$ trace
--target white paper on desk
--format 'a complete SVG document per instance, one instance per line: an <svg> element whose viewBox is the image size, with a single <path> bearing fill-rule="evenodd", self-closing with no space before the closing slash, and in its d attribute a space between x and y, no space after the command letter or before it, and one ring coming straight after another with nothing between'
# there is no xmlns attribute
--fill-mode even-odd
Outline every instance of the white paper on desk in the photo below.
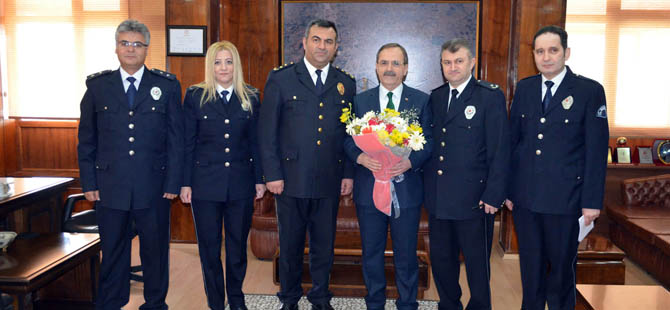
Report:
<svg viewBox="0 0 670 310"><path fill-rule="evenodd" d="M594 226L594 221L591 222L590 225L586 226L585 227L584 220L585 222L583 214L578 220L579 225L579 229L578 242L581 242L588 234L593 228Z"/></svg>

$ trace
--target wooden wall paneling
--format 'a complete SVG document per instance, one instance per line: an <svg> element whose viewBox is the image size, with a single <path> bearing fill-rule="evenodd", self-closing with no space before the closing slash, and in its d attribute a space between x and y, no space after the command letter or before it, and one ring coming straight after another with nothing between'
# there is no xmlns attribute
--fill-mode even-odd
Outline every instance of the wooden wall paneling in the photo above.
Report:
<svg viewBox="0 0 670 310"><path fill-rule="evenodd" d="M269 72L279 64L280 47L279 36L279 0L250 0L246 1L228 0L221 0L222 10L220 39L231 41L238 49L243 65L246 82L262 91Z"/></svg>
<svg viewBox="0 0 670 310"><path fill-rule="evenodd" d="M508 97L511 99L518 80L538 73L534 61L532 54L532 49L533 37L536 31L543 26L554 25L565 26L565 20L566 0L511 0L511 40L509 46L509 62L508 89L509 87Z"/></svg>
<svg viewBox="0 0 670 310"><path fill-rule="evenodd" d="M209 30L213 27L218 27L218 25L209 25L210 17L211 2L217 2L217 0L167 0L166 9L166 25L181 25L208 26L208 31L207 38L208 42L207 47L211 43L213 39ZM187 57L167 56L167 71L176 75L181 83L183 97L185 89L194 84L201 82L204 78L204 64L205 57L195 56Z"/></svg>
<svg viewBox="0 0 670 310"><path fill-rule="evenodd" d="M78 123L75 121L45 121L19 120L18 123L17 137L19 149L19 158L20 166L17 175L36 176L61 176L78 177L78 167L76 145L77 147L77 131Z"/></svg>
<svg viewBox="0 0 670 310"><path fill-rule="evenodd" d="M4 133L4 141L3 141L5 152L4 162L5 174L8 176L14 176L19 169L19 151L17 139L17 131L18 121L14 119L4 119L3 127Z"/></svg>
<svg viewBox="0 0 670 310"><path fill-rule="evenodd" d="M218 21L218 14L219 0L166 0L166 25L183 25L208 26L207 36L208 46L213 42L218 41L218 32L220 28ZM167 56L167 71L176 75L181 83L182 91L182 97L187 87L204 80L204 75L205 57L187 57ZM171 207L171 240L174 242L196 242L196 238L195 233L190 205L185 206L177 199L172 200Z"/></svg>
<svg viewBox="0 0 670 310"><path fill-rule="evenodd" d="M481 2L481 28L479 70L479 78L500 85L500 89L509 97L508 80L509 64L508 60L509 56L510 30L511 19L510 18L512 0L499 1L493 0L486 0Z"/></svg>

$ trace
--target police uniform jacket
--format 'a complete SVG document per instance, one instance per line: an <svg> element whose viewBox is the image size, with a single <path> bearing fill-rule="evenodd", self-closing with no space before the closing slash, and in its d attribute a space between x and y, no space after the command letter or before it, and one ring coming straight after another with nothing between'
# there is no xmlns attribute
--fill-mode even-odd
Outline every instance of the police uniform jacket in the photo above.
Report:
<svg viewBox="0 0 670 310"><path fill-rule="evenodd" d="M235 89L231 96L227 108L218 94L215 99L200 105L201 96L204 92L202 88L194 86L187 90L184 100L185 128L185 155L184 186L191 186L193 199L216 201L224 201L251 198L255 193L255 184L263 184L257 138L257 122L260 106L257 94L251 98L251 111L244 111Z"/></svg>
<svg viewBox="0 0 670 310"><path fill-rule="evenodd" d="M119 70L102 72L89 76L86 82L87 88L80 105L81 113L78 136L78 159L83 192L99 190L100 195L99 205L110 208L124 210L150 207L156 199L161 199L163 193L179 193L183 178L183 121L180 84L174 75L155 69L149 71L146 67L135 98L133 107L129 108Z"/></svg>
<svg viewBox="0 0 670 310"><path fill-rule="evenodd" d="M508 179L510 155L509 130L505 98L498 86L485 81L479 81L472 77L458 98L452 102L447 112L450 90L448 83L432 91L429 104L433 115L433 140L435 145L431 157L424 167L424 184L425 200L424 204L429 212L438 219L464 220L483 216L484 211L478 208L479 200L498 208L506 197L506 184Z"/></svg>
<svg viewBox="0 0 670 310"><path fill-rule="evenodd" d="M542 107L541 75L535 75L519 81L512 105L510 118L512 134L512 172L510 196L515 205L540 213L553 214L581 214L581 208L601 209L603 200L609 135L606 114L606 101L603 87L597 82L582 76L576 75L567 67L567 73L553 96L550 105L543 114Z"/></svg>
<svg viewBox="0 0 670 310"><path fill-rule="evenodd" d="M420 207L423 201L423 180L419 170L430 156L433 145L430 126L432 118L430 109L428 107L428 95L404 84L399 104L398 111L412 110L416 112L420 125L424 130L424 136L426 140L423 150L411 152L409 158L412 168L404 173L404 181L393 184L398 197L400 208L415 208ZM354 191L354 200L357 206L374 206L373 197L373 191L375 180L371 171L362 165L355 164ZM353 113L358 117L362 117L368 111L380 112L379 87L375 87L354 97ZM345 149L351 161L355 163L358 157L362 152L356 145L352 137L348 136L345 142Z"/></svg>
<svg viewBox="0 0 670 310"><path fill-rule="evenodd" d="M346 135L345 126L339 119L343 108L349 107L356 92L356 86L353 77L331 65L322 92L318 93L303 61L270 72L264 91L264 97L259 120L259 142L264 175L267 182L284 179L284 195L300 198L328 198L339 197L342 177L353 178L353 166L344 153L343 143Z"/></svg>

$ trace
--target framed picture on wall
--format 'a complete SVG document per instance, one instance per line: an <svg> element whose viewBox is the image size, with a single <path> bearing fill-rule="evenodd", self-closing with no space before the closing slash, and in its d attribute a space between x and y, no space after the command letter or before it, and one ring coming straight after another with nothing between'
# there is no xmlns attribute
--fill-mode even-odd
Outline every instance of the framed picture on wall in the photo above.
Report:
<svg viewBox="0 0 670 310"><path fill-rule="evenodd" d="M481 1L361 1L353 2L349 0L335 1L280 0L280 62L284 64L297 63L303 60L303 49L302 40L305 36L305 28L310 21L318 18L330 20L336 24L338 35L338 49L332 64L355 76L357 84L357 93L375 87L379 84L375 73L376 53L381 46L388 43L398 43L407 50L409 71L404 82L408 85L428 93L433 89L445 83L439 63L442 44L449 39L463 38L469 41L473 52L479 65Z"/></svg>
<svg viewBox="0 0 670 310"><path fill-rule="evenodd" d="M207 45L207 26L182 26L168 25L166 33L167 37L167 56L205 56Z"/></svg>

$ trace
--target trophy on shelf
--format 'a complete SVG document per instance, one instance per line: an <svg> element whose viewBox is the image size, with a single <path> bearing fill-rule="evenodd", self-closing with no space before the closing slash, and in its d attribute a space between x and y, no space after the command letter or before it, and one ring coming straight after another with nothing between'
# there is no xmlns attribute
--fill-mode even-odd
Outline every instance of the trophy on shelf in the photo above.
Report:
<svg viewBox="0 0 670 310"><path fill-rule="evenodd" d="M616 148L616 153L617 163L622 164L630 164L631 162L631 148L627 146L626 145L627 141L627 137L618 137L616 140L617 147Z"/></svg>

